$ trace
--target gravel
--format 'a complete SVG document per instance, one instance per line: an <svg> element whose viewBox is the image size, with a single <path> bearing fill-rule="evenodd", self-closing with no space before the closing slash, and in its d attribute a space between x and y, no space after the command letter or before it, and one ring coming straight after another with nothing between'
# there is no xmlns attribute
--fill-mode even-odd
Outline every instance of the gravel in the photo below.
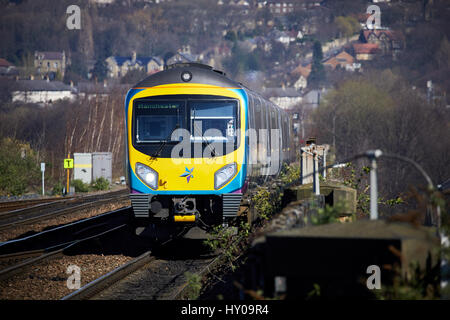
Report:
<svg viewBox="0 0 450 320"><path fill-rule="evenodd" d="M74 265L78 266L81 270L80 275L81 287L131 260L131 257L120 255L99 255L87 254L89 255L65 256L55 257L49 260L43 261L32 266L25 272L0 282L0 299L5 300L52 300L59 299L75 290L67 288L68 279L73 273L66 273L69 266Z"/></svg>

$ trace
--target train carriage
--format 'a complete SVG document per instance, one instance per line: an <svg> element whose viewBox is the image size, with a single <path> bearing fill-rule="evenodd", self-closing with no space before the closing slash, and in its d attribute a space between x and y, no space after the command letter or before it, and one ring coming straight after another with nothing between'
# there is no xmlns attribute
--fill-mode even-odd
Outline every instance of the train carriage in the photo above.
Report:
<svg viewBox="0 0 450 320"><path fill-rule="evenodd" d="M283 162L288 161L293 155L291 143L291 120L284 111L242 85L226 77L224 73L205 65L194 63L184 64L169 65L165 70L148 77L129 90L125 102L126 160L127 177L138 234L144 231L156 234L161 231L172 233L195 225L207 229L237 215L242 197L252 181L262 181L279 173Z"/></svg>

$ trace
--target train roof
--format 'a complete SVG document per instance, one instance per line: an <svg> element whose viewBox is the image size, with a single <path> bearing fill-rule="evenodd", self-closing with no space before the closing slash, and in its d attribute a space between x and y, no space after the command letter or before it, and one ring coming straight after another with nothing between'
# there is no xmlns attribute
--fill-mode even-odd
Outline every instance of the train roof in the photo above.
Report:
<svg viewBox="0 0 450 320"><path fill-rule="evenodd" d="M198 83L212 85L222 87L235 87L243 88L243 85L226 77L225 73L214 69L210 66L198 63L176 63L166 67L165 70L151 75L138 83L134 86L135 88L146 87L152 87L165 84L184 83Z"/></svg>

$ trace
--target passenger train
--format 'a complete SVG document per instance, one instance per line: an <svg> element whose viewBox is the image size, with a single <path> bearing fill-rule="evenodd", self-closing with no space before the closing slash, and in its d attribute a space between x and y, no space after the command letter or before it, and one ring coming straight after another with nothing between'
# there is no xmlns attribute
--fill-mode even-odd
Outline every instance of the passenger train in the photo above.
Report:
<svg viewBox="0 0 450 320"><path fill-rule="evenodd" d="M242 197L249 191L249 186L261 183L269 177L278 175L284 162L289 162L295 156L292 144L292 128L291 119L285 111L255 92L228 78L224 73L206 65L195 63L177 63L166 67L164 71L149 76L128 91L125 102L126 162L127 178L137 234L156 237L160 234L178 232L196 226L206 230L234 218L238 215Z"/></svg>

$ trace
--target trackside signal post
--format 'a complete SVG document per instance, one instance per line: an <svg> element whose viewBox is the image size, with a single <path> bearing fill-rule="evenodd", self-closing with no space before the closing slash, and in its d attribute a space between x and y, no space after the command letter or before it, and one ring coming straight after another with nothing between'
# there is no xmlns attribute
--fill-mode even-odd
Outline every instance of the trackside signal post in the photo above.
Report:
<svg viewBox="0 0 450 320"><path fill-rule="evenodd" d="M371 163L370 174L370 220L378 220L378 199L377 176L377 158L383 155L382 151L377 149L378 150L371 150L367 151L365 155L368 157Z"/></svg>
<svg viewBox="0 0 450 320"><path fill-rule="evenodd" d="M70 169L74 168L73 167L73 160L74 159L70 158L70 152L65 160L64 158L64 168L67 169L67 178L66 191L66 195L69 191L69 187Z"/></svg>
<svg viewBox="0 0 450 320"><path fill-rule="evenodd" d="M42 180L42 196L46 195L45 194L44 178L45 168L45 163L43 163L45 162L41 163Z"/></svg>

